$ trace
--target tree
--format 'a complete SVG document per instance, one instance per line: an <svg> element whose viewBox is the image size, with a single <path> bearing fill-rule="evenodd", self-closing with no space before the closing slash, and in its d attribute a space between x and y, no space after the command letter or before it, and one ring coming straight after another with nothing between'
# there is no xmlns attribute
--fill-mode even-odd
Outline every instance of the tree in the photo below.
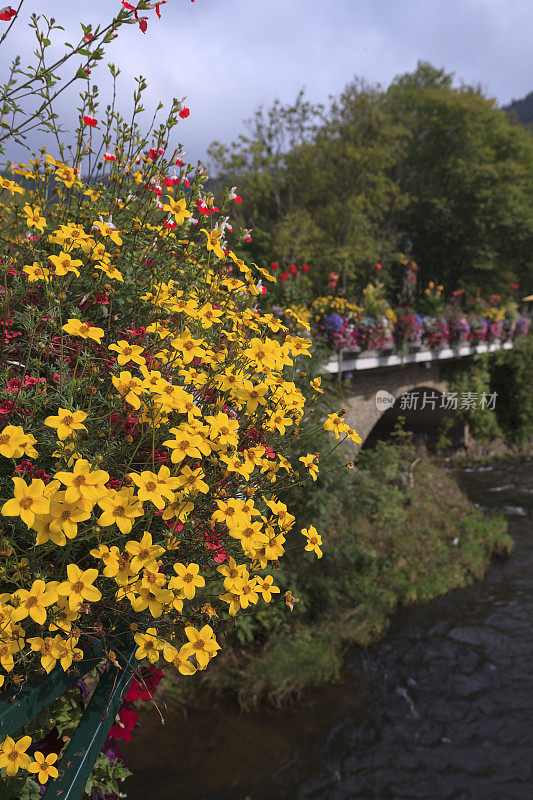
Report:
<svg viewBox="0 0 533 800"><path fill-rule="evenodd" d="M387 92L387 102L391 115L407 132L406 146L395 167L398 182L410 201L398 215L398 229L413 240L413 253L420 266L420 283L436 277L450 290L462 287L482 286L483 290L506 291L510 281L525 279L530 267L530 254L533 241L533 139L530 132L510 122L505 112L496 108L494 101L483 96L480 89L468 86L452 87L452 76L421 62L416 71L397 78Z"/></svg>

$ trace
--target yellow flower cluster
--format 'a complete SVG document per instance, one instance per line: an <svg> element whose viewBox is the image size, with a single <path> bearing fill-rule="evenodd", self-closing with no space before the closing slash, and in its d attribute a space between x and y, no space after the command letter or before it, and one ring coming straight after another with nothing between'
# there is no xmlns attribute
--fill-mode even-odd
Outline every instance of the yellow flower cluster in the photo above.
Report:
<svg viewBox="0 0 533 800"><path fill-rule="evenodd" d="M96 631L110 651L125 631L135 643L137 661L170 662L185 676L206 668L219 649L214 627L260 601L268 603L281 592L265 569L276 568L296 520L274 492L301 479L318 478L318 454L309 454L292 466L290 440L303 421L305 400L294 359L310 355L311 340L291 333L279 320L258 310L259 280L273 280L267 270L245 264L229 246L222 227L193 229L192 198L176 190L163 202L151 192L149 174L128 178L134 209L114 195L114 186L85 189L74 169L50 158L23 168L36 184L23 207L13 205L7 232L22 254L16 279L39 293L41 313L37 328L19 331L26 362L10 358L15 418L0 430L0 511L7 529L0 578L0 684L31 663L48 673L58 665L65 671L82 658L86 644ZM23 741L5 740L0 761L51 775L55 767L43 759L28 765ZM358 435L339 416L331 414L323 428L360 442ZM313 527L303 530L308 549L321 557L321 537ZM23 376L44 375L45 388L30 397ZM59 203L46 206L46 189L53 183ZM303 331L308 323L292 310L292 317ZM308 380L316 398L321 379ZM338 309L358 307L336 298ZM18 193L18 185L7 181L3 188Z"/></svg>

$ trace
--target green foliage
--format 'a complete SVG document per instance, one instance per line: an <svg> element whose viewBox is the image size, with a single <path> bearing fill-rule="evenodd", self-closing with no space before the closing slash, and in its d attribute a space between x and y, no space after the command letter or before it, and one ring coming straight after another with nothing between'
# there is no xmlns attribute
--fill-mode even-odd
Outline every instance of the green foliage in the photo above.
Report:
<svg viewBox="0 0 533 800"><path fill-rule="evenodd" d="M491 388L498 393L496 409L499 424L511 441L518 443L525 443L533 437L533 335L529 333L527 337L515 340L513 350L492 354L490 359L491 379Z"/></svg>
<svg viewBox="0 0 533 800"><path fill-rule="evenodd" d="M488 441L503 435L509 443L524 444L533 437L533 334L526 337L515 339L512 350L481 355L478 360L464 359L443 366L443 377L448 381L449 391L457 391L459 398L462 392L477 392L479 397L484 392L497 394L495 410L475 408L461 412L468 421L472 436L481 441Z"/></svg>
<svg viewBox="0 0 533 800"><path fill-rule="evenodd" d="M468 359L463 359L444 365L442 369L442 374L448 384L449 392L456 392L458 397L458 405L463 393L477 393L478 400L484 394L488 396L491 392L491 374L489 356L483 353L478 360ZM479 401L475 407L458 412L468 421L471 434L476 439L483 441L488 441L501 435L496 411L488 408L481 408Z"/></svg>

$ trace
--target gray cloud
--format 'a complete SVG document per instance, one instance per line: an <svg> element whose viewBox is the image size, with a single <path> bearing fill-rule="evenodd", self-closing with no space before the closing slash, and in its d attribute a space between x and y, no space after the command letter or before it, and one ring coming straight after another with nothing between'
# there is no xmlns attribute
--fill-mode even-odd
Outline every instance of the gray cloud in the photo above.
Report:
<svg viewBox="0 0 533 800"><path fill-rule="evenodd" d="M121 93L130 95L133 75L142 73L149 79L152 102L187 95L192 115L182 123L178 135L193 159L204 158L207 144L214 139L229 141L242 130L241 119L249 117L260 103L268 104L277 97L290 102L302 86L311 101L326 101L329 94L338 94L355 75L386 86L395 75L414 69L419 58L456 73L458 80L481 85L484 91L504 104L533 90L533 53L529 34L533 26L533 6L529 0L375 0L195 0L170 0L162 7L163 19L151 18L147 35L141 34L136 26L124 30L109 50L109 59L122 66ZM80 15L73 5L62 0L41 0L38 10L65 23L69 37ZM93 0L85 21L102 19L119 5L118 0ZM31 43L22 26L8 49L27 51Z"/></svg>

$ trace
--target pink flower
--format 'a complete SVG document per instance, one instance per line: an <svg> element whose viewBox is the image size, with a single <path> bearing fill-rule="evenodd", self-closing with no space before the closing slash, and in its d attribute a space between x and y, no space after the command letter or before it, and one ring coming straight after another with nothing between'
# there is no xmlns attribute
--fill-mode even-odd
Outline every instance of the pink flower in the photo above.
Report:
<svg viewBox="0 0 533 800"><path fill-rule="evenodd" d="M7 381L7 393L14 393L18 392L21 386L22 382L21 378L14 378Z"/></svg>

